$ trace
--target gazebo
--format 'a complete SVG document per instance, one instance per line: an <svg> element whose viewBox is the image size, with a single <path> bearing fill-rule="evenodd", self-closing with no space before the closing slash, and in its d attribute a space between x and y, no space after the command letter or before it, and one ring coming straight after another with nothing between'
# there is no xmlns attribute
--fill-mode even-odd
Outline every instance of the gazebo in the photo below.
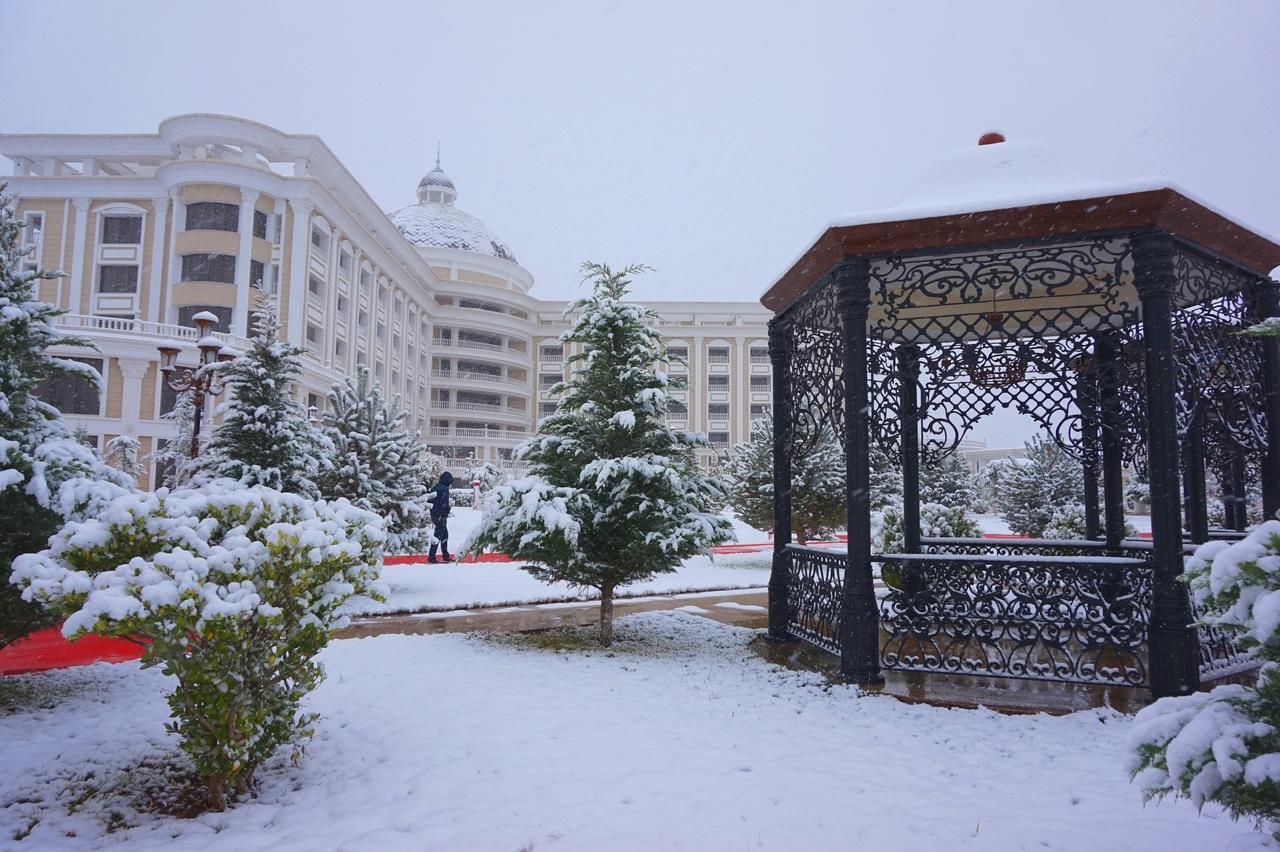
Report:
<svg viewBox="0 0 1280 852"><path fill-rule="evenodd" d="M1079 180L1061 170L1041 147L988 133L977 148L940 164L899 207L833 222L760 299L775 315L770 328L775 433L774 550L770 584L769 637L799 639L839 655L841 676L859 684L881 683L886 669L1142 687L1155 696L1180 695L1248 665L1228 640L1196 623L1187 589L1178 579L1190 548L1213 537L1232 537L1246 526L1243 495L1260 482L1265 513L1280 510L1280 340L1240 335L1241 328L1280 313L1280 285L1268 275L1280 262L1280 246L1161 179L1111 185ZM1013 408L1035 421L1083 467L1088 536L1080 541L937 539L920 536L919 467L953 453L975 423L1000 408ZM848 542L845 552L791 544L791 462L826 424L841 436L846 451ZM903 467L905 544L901 553L872 554L868 454L873 442ZM1151 496L1151 540L1125 535L1123 479L1125 465L1147 471ZM1209 528L1205 468L1224 484L1227 529ZM877 563L887 586L877 595L874 578Z"/></svg>

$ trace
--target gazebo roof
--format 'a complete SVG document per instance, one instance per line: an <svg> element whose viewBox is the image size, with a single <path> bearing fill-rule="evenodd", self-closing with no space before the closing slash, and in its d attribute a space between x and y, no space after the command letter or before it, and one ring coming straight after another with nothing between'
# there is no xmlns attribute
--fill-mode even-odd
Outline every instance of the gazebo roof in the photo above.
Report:
<svg viewBox="0 0 1280 852"><path fill-rule="evenodd" d="M1264 276L1280 264L1280 244L1219 211L1163 178L1151 178L1108 184L1080 178L1063 169L1046 149L1032 142L983 144L946 159L928 172L897 206L841 217L831 222L820 236L761 298L761 302L775 313L786 308L842 258L947 249L1089 233L1157 228L1172 232Z"/></svg>

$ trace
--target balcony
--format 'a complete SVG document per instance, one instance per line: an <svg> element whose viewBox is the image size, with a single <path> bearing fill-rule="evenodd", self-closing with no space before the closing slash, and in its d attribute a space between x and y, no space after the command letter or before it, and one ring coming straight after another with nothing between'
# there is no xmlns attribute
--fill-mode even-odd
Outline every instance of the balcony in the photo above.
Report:
<svg viewBox="0 0 1280 852"><path fill-rule="evenodd" d="M459 438L463 439L518 443L528 438L529 434L528 430L511 430L487 428L432 426L429 432L431 438Z"/></svg>
<svg viewBox="0 0 1280 852"><path fill-rule="evenodd" d="M73 314L64 314L53 320L56 326L74 333L90 333L96 336L100 335L125 338L136 341L139 337L153 339L157 342L170 339L196 343L196 329L190 326L146 321L130 318ZM243 352L251 345L248 339L221 332L214 332L213 336L235 349Z"/></svg>
<svg viewBox="0 0 1280 852"><path fill-rule="evenodd" d="M469 382L476 382L513 387L528 391L529 384L527 379L514 379L507 377L485 373L431 369L432 378L450 381Z"/></svg>

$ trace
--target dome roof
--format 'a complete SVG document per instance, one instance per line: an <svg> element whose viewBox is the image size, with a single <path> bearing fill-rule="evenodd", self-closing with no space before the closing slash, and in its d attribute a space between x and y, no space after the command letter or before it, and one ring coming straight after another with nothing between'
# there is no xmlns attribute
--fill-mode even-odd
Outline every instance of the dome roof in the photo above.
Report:
<svg viewBox="0 0 1280 852"><path fill-rule="evenodd" d="M393 212L388 218L412 245L419 247L438 247L458 249L484 254L517 263L514 253L480 220L453 205L457 195L455 185L441 168L438 155L436 165L418 184L418 203Z"/></svg>

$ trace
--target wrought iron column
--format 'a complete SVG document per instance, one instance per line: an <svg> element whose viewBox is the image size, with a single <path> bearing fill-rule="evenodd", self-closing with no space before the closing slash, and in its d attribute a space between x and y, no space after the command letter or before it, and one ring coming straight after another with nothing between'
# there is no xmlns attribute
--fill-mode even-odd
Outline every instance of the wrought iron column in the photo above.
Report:
<svg viewBox="0 0 1280 852"><path fill-rule="evenodd" d="M1280 509L1280 338L1266 337L1261 339L1262 351L1263 384L1265 395L1263 404L1266 417L1267 449L1262 461L1262 492L1264 517L1273 518ZM1262 279L1258 285L1260 292L1260 312L1263 318L1280 317L1280 284L1270 279Z"/></svg>
<svg viewBox="0 0 1280 852"><path fill-rule="evenodd" d="M901 441L901 456L903 480L903 551L907 553L919 553L921 548L920 515L919 404L918 386L919 370L919 349L913 344L902 344L897 349L900 390L899 410Z"/></svg>
<svg viewBox="0 0 1280 852"><path fill-rule="evenodd" d="M1193 627L1187 588L1176 579L1183 572L1183 555L1179 477L1176 362L1173 341L1173 311L1177 280L1175 270L1175 244L1170 234L1146 233L1132 237L1135 282L1141 302L1147 395L1148 458L1153 542L1153 594L1148 641L1152 694L1157 697L1192 694L1199 686L1199 651L1197 633Z"/></svg>
<svg viewBox="0 0 1280 852"><path fill-rule="evenodd" d="M1103 499L1106 545L1108 552L1118 552L1125 536L1125 515L1123 473L1123 449L1120 424L1122 415L1119 394L1121 375L1120 357L1121 351L1113 335L1105 334L1096 338L1095 351L1098 361L1098 391L1101 432Z"/></svg>
<svg viewBox="0 0 1280 852"><path fill-rule="evenodd" d="M1077 378L1077 403L1082 415L1082 446L1084 458L1082 469L1084 484L1084 501L1086 538L1092 541L1098 539L1102 533L1099 500L1099 440L1096 357L1094 367L1086 372L1082 371Z"/></svg>
<svg viewBox="0 0 1280 852"><path fill-rule="evenodd" d="M768 638L779 641L789 640L788 588L790 567L786 546L791 543L792 529L791 436L793 427L790 399L792 345L789 323L781 317L775 317L769 324L768 336L772 375L773 453L773 557L769 583Z"/></svg>
<svg viewBox="0 0 1280 852"><path fill-rule="evenodd" d="M843 587L840 639L840 674L846 680L861 684L881 683L884 679L880 669L878 611L873 586L870 545L871 525L870 495L868 354L867 325L870 296L870 274L868 261L861 258L845 258L834 268L833 275L836 283L844 344L843 357L847 530L847 558Z"/></svg>
<svg viewBox="0 0 1280 852"><path fill-rule="evenodd" d="M1208 541L1208 521L1202 422L1205 414L1201 411L1195 417L1189 429L1183 445L1183 489L1187 528L1193 542L1202 543Z"/></svg>
<svg viewBox="0 0 1280 852"><path fill-rule="evenodd" d="M1236 531L1244 531L1248 525L1248 498L1246 470L1244 453L1237 448L1232 454L1228 470L1229 499L1224 500L1226 512L1226 523L1229 528Z"/></svg>

